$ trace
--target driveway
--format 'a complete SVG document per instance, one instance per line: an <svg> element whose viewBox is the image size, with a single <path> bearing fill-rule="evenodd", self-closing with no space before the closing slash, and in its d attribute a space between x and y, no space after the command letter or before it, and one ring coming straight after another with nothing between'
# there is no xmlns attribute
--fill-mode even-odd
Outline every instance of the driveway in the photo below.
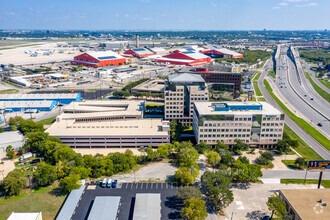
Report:
<svg viewBox="0 0 330 220"><path fill-rule="evenodd" d="M6 158L6 154L5 152L1 152L0 155L1 160L3 163L4 164L0 164L0 180L4 180L2 179L5 178L9 172L15 169L15 167L14 163L19 160L18 159L14 159L10 160L7 156Z"/></svg>

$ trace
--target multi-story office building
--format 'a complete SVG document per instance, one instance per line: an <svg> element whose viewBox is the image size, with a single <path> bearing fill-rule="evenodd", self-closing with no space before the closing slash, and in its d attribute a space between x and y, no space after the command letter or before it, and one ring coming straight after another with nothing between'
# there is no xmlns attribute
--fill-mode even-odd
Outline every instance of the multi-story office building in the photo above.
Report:
<svg viewBox="0 0 330 220"><path fill-rule="evenodd" d="M182 74L177 74L169 75L168 81L165 82L165 96L164 94L165 102L165 120L171 120L175 119L182 123L185 126L190 126L192 122L193 111L194 107L194 102L207 102L209 99L208 94L208 90L205 82L203 78L196 74L189 74L186 73Z"/></svg>
<svg viewBox="0 0 330 220"><path fill-rule="evenodd" d="M239 139L251 146L268 147L274 146L278 141L282 139L284 126L284 114L269 104L265 102L196 102L194 107L193 124L193 129L197 143L204 142L211 145L215 145L219 141L232 147L235 143L235 139Z"/></svg>

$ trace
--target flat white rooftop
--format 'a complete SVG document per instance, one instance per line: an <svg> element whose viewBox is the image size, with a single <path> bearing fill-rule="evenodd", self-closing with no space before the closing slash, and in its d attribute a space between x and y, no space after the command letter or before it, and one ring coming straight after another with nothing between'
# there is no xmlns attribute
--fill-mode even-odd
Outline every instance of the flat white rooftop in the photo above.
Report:
<svg viewBox="0 0 330 220"><path fill-rule="evenodd" d="M4 100L19 99L74 99L77 97L78 93L39 93L37 94L1 94L0 96L0 100Z"/></svg>
<svg viewBox="0 0 330 220"><path fill-rule="evenodd" d="M0 101L0 109L17 108L41 108L46 107L44 108L50 107L53 103L55 101Z"/></svg>
<svg viewBox="0 0 330 220"><path fill-rule="evenodd" d="M13 212L9 217L7 220L42 220L42 214L41 212L37 213L17 213Z"/></svg>
<svg viewBox="0 0 330 220"><path fill-rule="evenodd" d="M54 122L46 131L48 133L52 136L58 137L62 137L69 136L67 137L76 136L141 136L168 135L168 131L162 131L162 119L134 119L126 120L104 121L78 122L75 122L75 120L69 119Z"/></svg>
<svg viewBox="0 0 330 220"><path fill-rule="evenodd" d="M269 114L273 115L277 114L281 114L281 112L273 106L269 104L266 102L194 102L195 106L197 110L200 115L231 115L233 114L238 115L259 114ZM235 107L241 107L239 108L243 110L225 110L219 111L215 110L214 105L218 105L217 104L220 106L224 104ZM261 105L262 106L262 110L245 110L253 107L257 107Z"/></svg>

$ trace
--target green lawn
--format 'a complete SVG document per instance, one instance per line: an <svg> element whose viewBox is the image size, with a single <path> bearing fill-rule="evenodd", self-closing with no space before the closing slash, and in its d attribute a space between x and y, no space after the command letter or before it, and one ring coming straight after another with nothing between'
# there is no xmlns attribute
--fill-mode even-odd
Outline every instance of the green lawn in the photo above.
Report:
<svg viewBox="0 0 330 220"><path fill-rule="evenodd" d="M330 143L328 139L326 137L304 120L302 118L298 117L287 108L275 95L272 90L267 80L265 78L264 83L264 84L267 90L273 98L288 115L303 129L308 133L317 141L322 145L329 150L330 150Z"/></svg>
<svg viewBox="0 0 330 220"><path fill-rule="evenodd" d="M305 74L307 78L310 82L317 93L319 93L320 96L324 98L327 102L330 102L330 94L325 91L321 88L311 79L310 75L306 72L305 73Z"/></svg>
<svg viewBox="0 0 330 220"><path fill-rule="evenodd" d="M305 184L318 184L318 179L306 179L306 181L303 179L282 179L281 178L280 183L285 184L304 184L305 181ZM322 180L321 183L321 185L325 188L330 188L330 180Z"/></svg>
<svg viewBox="0 0 330 220"><path fill-rule="evenodd" d="M62 192L57 186L57 183L52 186L46 187L34 191L29 189L22 191L21 195L9 197L10 198L0 197L0 219L7 219L12 212L42 212L42 216L44 220L54 219L62 204L67 194Z"/></svg>
<svg viewBox="0 0 330 220"><path fill-rule="evenodd" d="M295 160L282 160L282 161L288 168L295 169L305 169L308 167L306 166L300 167L295 164Z"/></svg>
<svg viewBox="0 0 330 220"><path fill-rule="evenodd" d="M20 91L16 89L7 89L5 90L0 90L0 94L12 94L17 93Z"/></svg>
<svg viewBox="0 0 330 220"><path fill-rule="evenodd" d="M268 73L271 77L275 79L276 78L275 71L273 70L271 71L268 72Z"/></svg>
<svg viewBox="0 0 330 220"><path fill-rule="evenodd" d="M257 101L266 101L266 99L262 97L257 99L259 100Z"/></svg>
<svg viewBox="0 0 330 220"><path fill-rule="evenodd" d="M325 79L318 79L319 81L329 89L330 89L330 84L329 80Z"/></svg>
<svg viewBox="0 0 330 220"><path fill-rule="evenodd" d="M56 116L53 117L51 117L37 122L42 124L45 125L49 125L53 123L56 119Z"/></svg>
<svg viewBox="0 0 330 220"><path fill-rule="evenodd" d="M259 79L261 75L261 72L256 72L256 74L254 74L254 78L252 80L253 86L255 90L257 96L262 96L262 94L258 86L258 82L257 82Z"/></svg>

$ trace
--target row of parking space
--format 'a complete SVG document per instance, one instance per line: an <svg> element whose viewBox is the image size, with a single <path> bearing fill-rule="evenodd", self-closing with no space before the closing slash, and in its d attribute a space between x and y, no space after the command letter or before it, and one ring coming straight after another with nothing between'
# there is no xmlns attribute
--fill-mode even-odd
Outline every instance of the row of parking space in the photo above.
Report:
<svg viewBox="0 0 330 220"><path fill-rule="evenodd" d="M155 190L172 189L178 189L179 185L176 183L123 183L119 186L118 184L118 188L126 189L131 190L129 189L137 190L141 189L150 190Z"/></svg>

